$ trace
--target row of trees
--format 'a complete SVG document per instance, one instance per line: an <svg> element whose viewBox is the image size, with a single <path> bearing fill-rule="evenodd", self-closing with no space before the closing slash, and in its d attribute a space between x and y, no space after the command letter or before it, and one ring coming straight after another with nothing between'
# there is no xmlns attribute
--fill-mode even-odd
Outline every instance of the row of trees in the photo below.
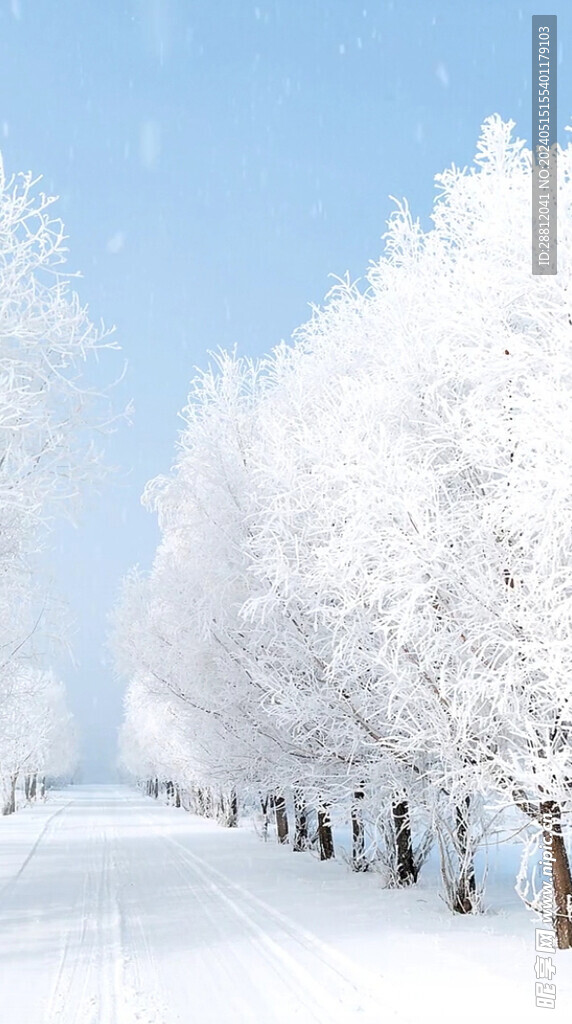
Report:
<svg viewBox="0 0 572 1024"><path fill-rule="evenodd" d="M40 557L53 516L74 507L83 484L100 474L99 459L92 442L93 428L103 426L108 418L107 401L83 388L82 366L110 341L94 327L70 285L70 277L62 271L66 253L63 225L50 214L53 200L37 190L37 181L29 174L7 177L0 157L0 786L4 813L14 810L17 779L25 780L26 796L35 796L38 777L67 775L73 768L76 756L73 724L65 702L64 688L50 670L53 625L61 635L61 612L50 627L50 591L42 576Z"/></svg>
<svg viewBox="0 0 572 1024"><path fill-rule="evenodd" d="M74 723L66 704L64 687L52 672L20 665L12 680L3 678L0 694L0 777L2 781L2 814L10 814L16 810L16 798L18 783L27 801L32 801L45 794L46 780L66 780L73 774L77 761L77 747Z"/></svg>
<svg viewBox="0 0 572 1024"><path fill-rule="evenodd" d="M193 381L173 471L148 485L143 501L158 515L162 538L150 573L133 572L125 582L113 629L119 669L130 679L121 747L124 763L135 777L163 780L185 792L271 793L277 811L288 798L302 836L310 807L323 827L333 818L352 824L355 867L366 866L363 820L376 820L383 856L396 882L414 882L431 836L438 840L448 905L464 913L480 905L473 856L494 813L515 814L552 844L554 923L560 947L572 947L572 882L564 835L572 806L572 437L572 316L567 286L571 254L572 149L559 153L559 276L530 277L530 153L512 132L496 115L483 125L474 168L438 174L432 229L425 232L402 203L389 221L384 258L370 267L364 286L341 280L293 339L256 364L225 353Z"/></svg>

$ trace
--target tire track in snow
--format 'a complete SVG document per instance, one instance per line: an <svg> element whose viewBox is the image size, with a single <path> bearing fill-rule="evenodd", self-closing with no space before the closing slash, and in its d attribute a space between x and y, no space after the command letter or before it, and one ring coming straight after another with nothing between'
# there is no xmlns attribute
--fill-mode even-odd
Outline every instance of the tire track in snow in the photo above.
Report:
<svg viewBox="0 0 572 1024"><path fill-rule="evenodd" d="M102 819L92 821L82 836L81 845L75 853L75 860L82 865L81 900L74 904L60 950L59 961L47 1008L42 1018L42 1024L174 1024L173 1018L166 1019L161 1015L155 1001L142 997L142 984L132 984L133 974L140 980L149 973L152 955L142 924L138 921L138 940L131 956L126 952L125 939L126 927L118 888L121 878L128 875L129 867L122 840L112 819L106 813Z"/></svg>
<svg viewBox="0 0 572 1024"><path fill-rule="evenodd" d="M125 791L81 794L51 814L8 887L30 869L6 899L5 913L10 906L10 926L21 957L33 955L40 968L38 994L24 987L17 997L30 1024L191 1024L342 1024L396 1024L393 1008L380 980L224 873L193 851L193 832L176 839L159 810L151 816L142 799L131 800Z"/></svg>
<svg viewBox="0 0 572 1024"><path fill-rule="evenodd" d="M160 987L156 963L140 915L131 921L130 927L137 940L137 953L124 952L122 965L123 973L123 989L126 1020L135 1024L174 1024L174 1016L165 1017L166 1009L159 995ZM128 929L124 921L122 927L122 935L126 937ZM149 986L153 992L148 992ZM134 947L130 941L129 946Z"/></svg>
<svg viewBox="0 0 572 1024"><path fill-rule="evenodd" d="M101 858L98 876L97 905L93 921L94 936L88 970L85 973L83 996L84 1007L77 1019L77 1024L116 1024L118 1003L120 1000L122 988L119 970L118 911L112 884L114 867L108 828L103 827L100 832ZM90 1015L86 1017L86 1009Z"/></svg>
<svg viewBox="0 0 572 1024"><path fill-rule="evenodd" d="M86 861L79 920L76 913L66 934L48 1008L45 1024L116 1024L118 1007L124 1007L122 975L120 913L113 885L115 866L110 849L110 840L105 828L91 831L84 845L90 853Z"/></svg>
<svg viewBox="0 0 572 1024"><path fill-rule="evenodd" d="M53 822L57 818L71 805L72 801L68 801L56 811L48 818L30 850L22 863L16 873L7 880L0 890L0 898L15 885L26 869L48 832Z"/></svg>
<svg viewBox="0 0 572 1024"><path fill-rule="evenodd" d="M283 914L229 878L171 836L162 834L162 838L178 850L180 858L202 882L210 897L221 902L239 918L254 937L258 950L313 1015L314 1020L345 1024L354 1017L379 1022L381 1013L387 1021L393 1018L403 1021L402 1011L391 1004L388 994L371 974ZM286 937L289 950L283 942L279 943L269 934L268 927L254 917L253 908L262 911L265 919L269 919L279 926L281 935ZM208 900L201 896L200 901L208 915ZM161 835L161 831L155 823L149 822L155 834Z"/></svg>
<svg viewBox="0 0 572 1024"><path fill-rule="evenodd" d="M188 862L177 853L168 865L181 880L181 889L202 912L193 916L202 925L208 921L209 931L207 936L203 935L200 948L194 951L194 974L204 982L205 978L210 981L209 988L216 993L216 998L223 996L225 1020L254 1024L271 1021L275 1024L281 1024L295 1016L300 1020L298 1011L292 1012L292 998L296 998L298 1007L302 1004L307 1012L304 1016L304 1024L323 1024L324 1017L320 1009L320 1017L310 1008L307 990L295 986L292 970L285 969L282 957L276 958L265 944L261 943L258 932L251 929L241 935L239 943L229 945L228 905L206 885L203 878L199 877L200 885L189 889L190 875ZM245 981L252 990L252 1000L244 993ZM276 1007L286 1008L286 1017ZM210 1012L216 1008L211 1001ZM195 869L191 868L191 873L197 877Z"/></svg>
<svg viewBox="0 0 572 1024"><path fill-rule="evenodd" d="M127 887L123 884L118 899L122 978L123 1008L124 1016L120 1017L121 1024L171 1024L176 1024L173 1014L166 1016L166 1007L160 995L161 989L156 962L140 910L127 907ZM123 844L118 844L115 865L119 879L130 879L131 865Z"/></svg>
<svg viewBox="0 0 572 1024"><path fill-rule="evenodd" d="M66 997L73 987L76 972L80 962L79 954L76 953L74 961L68 969L71 948L74 940L74 926L69 926L66 932L59 963L47 1011L46 1024L55 1024L60 1021L66 1006ZM83 949L86 943L87 925L88 887L92 884L91 875L88 869L84 877L81 906L81 928L78 943L78 949Z"/></svg>
<svg viewBox="0 0 572 1024"><path fill-rule="evenodd" d="M87 989L91 978L95 957L96 931L95 922L100 905L101 883L100 865L96 856L97 850L95 835L91 828L85 844L91 855L85 859L82 895L79 916L73 916L66 933L61 953L60 960L47 1011L46 1024L92 1024L84 1015Z"/></svg>

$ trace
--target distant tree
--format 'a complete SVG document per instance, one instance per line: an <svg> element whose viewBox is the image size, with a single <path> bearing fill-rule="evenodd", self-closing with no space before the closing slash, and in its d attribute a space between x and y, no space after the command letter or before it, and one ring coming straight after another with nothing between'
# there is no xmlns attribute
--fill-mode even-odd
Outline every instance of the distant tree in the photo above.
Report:
<svg viewBox="0 0 572 1024"><path fill-rule="evenodd" d="M68 764L71 754L69 731L64 727L61 687L42 672L41 637L47 596L37 557L46 542L48 524L54 516L73 513L85 483L95 483L103 473L100 454L94 441L113 424L107 395L87 385L83 371L87 361L96 359L103 348L115 347L106 331L95 327L71 286L72 275L65 272L65 236L61 222L51 216L54 199L37 190L38 181L28 173L7 177L0 157L0 760L4 779L22 771L51 770L49 761ZM62 743L60 752L46 747L49 733L54 744Z"/></svg>
<svg viewBox="0 0 572 1024"><path fill-rule="evenodd" d="M35 799L38 788L38 779L47 777L64 778L72 774L77 764L77 747L73 719L67 708L63 684L51 673L28 668L12 674L7 687L5 677L0 695L0 781L3 791L3 814L13 813L16 808L16 789L20 779L24 785L27 798Z"/></svg>

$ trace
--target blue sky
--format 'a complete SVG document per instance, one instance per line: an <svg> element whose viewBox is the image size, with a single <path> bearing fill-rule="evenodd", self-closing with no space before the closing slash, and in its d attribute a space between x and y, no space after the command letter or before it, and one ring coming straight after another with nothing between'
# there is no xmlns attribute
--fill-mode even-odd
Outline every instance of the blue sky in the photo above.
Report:
<svg viewBox="0 0 572 1024"><path fill-rule="evenodd" d="M78 289L94 318L116 326L123 353L102 362L102 381L129 366L115 398L118 407L133 398L135 419L107 442L107 458L118 470L102 494L89 496L78 528L58 527L51 562L55 583L76 616L75 664L63 659L61 667L83 735L85 778L104 779L113 765L122 694L105 648L106 618L124 572L134 563L149 567L157 540L156 523L139 505L146 480L169 468L193 366L206 364L208 350L236 345L243 354L259 355L290 334L328 290L330 273L360 277L382 250L381 236L392 205L389 195L404 196L427 227L434 192L433 175L452 162L463 165L472 160L481 123L493 111L516 121L518 135L530 138L530 20L539 7L517 2L375 2L347 0L83 0L0 0L0 143L7 171L29 170L44 176L43 188L60 196L58 210L70 238L70 267L84 273ZM561 3L549 7L559 18L559 121L561 128L572 119L568 8Z"/></svg>

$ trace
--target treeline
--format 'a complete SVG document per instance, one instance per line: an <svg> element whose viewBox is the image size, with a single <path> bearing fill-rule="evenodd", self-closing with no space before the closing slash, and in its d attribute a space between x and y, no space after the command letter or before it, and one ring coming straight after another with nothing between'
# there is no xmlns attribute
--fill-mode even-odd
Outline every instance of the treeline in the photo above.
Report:
<svg viewBox="0 0 572 1024"><path fill-rule="evenodd" d="M122 740L122 761L134 777L172 784L181 795L212 793L265 801L279 816L288 804L294 848L326 834L331 822L346 823L353 836L352 864L360 870L381 857L389 884L414 883L432 840L439 850L445 898L455 912L475 912L482 903L474 856L496 816L519 817L523 835L549 837L554 855L554 924L561 948L572 946L572 882L562 825L571 808L572 481L570 301L565 276L530 276L530 153L497 116L484 125L473 169L439 174L432 229L425 232L402 203L389 221L384 256L371 267L362 286L341 280L292 341L256 363L224 353L192 383L174 468L147 486L144 502L157 513L162 537L151 571L128 576L115 614L114 643L120 670L129 680ZM559 261L571 254L572 154L561 151Z"/></svg>
<svg viewBox="0 0 572 1024"><path fill-rule="evenodd" d="M94 327L70 285L70 276L64 272L66 247L62 223L52 216L53 199L39 191L31 173L7 177L0 157L0 776L0 806L5 814L15 810L19 780L25 795L33 798L46 775L65 775L72 771L77 755L74 729L61 682L56 680L50 667L55 653L54 639L65 640L65 617L52 599L42 561L53 517L76 507L83 484L100 476L100 459L93 445L94 428L100 433L110 421L107 399L83 386L83 367L109 341Z"/></svg>
<svg viewBox="0 0 572 1024"><path fill-rule="evenodd" d="M7 687L5 677L0 703L0 780L2 796L1 811L4 816L17 810L17 792L29 803L46 794L46 778L65 780L72 775L77 763L77 742L74 721L67 707L63 684L50 672L20 666L12 673L11 686Z"/></svg>

